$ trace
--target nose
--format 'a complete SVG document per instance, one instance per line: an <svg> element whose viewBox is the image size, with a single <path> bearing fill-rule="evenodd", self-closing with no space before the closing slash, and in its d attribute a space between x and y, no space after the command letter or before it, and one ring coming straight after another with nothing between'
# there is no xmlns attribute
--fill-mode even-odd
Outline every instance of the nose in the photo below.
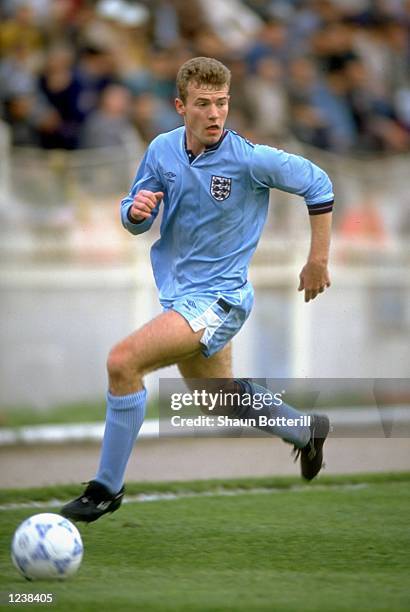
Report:
<svg viewBox="0 0 410 612"><path fill-rule="evenodd" d="M208 115L209 119L217 119L218 117L218 109L216 105L214 104L212 104L209 108L209 113Z"/></svg>

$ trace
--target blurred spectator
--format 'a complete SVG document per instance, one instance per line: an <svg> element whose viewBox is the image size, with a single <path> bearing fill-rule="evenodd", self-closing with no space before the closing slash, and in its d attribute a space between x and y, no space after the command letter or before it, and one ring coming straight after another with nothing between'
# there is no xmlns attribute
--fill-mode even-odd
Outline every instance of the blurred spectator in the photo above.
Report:
<svg viewBox="0 0 410 612"><path fill-rule="evenodd" d="M319 77L317 68L312 58L307 56L301 56L293 59L288 63L287 80L287 91L290 98L291 102L303 102L311 105L313 97L318 90L320 85Z"/></svg>
<svg viewBox="0 0 410 612"><path fill-rule="evenodd" d="M274 20L270 20L262 25L258 32L257 32L253 41L248 48L246 57L248 65L249 74L255 72L257 64L261 59L268 57L278 60L284 64L288 58L289 51L288 46L288 30L284 23Z"/></svg>
<svg viewBox="0 0 410 612"><path fill-rule="evenodd" d="M153 42L160 48L167 48L172 47L177 44L180 38L180 32L178 16L174 3L170 0L158 0L153 3L153 18L154 22L153 31Z"/></svg>
<svg viewBox="0 0 410 612"><path fill-rule="evenodd" d="M86 116L97 107L101 93L108 85L115 82L117 78L114 59L108 50L93 45L89 45L81 48L79 60L76 65L76 75L81 85L81 94L78 104L81 113Z"/></svg>
<svg viewBox="0 0 410 612"><path fill-rule="evenodd" d="M181 121L180 117L168 103L155 96L150 92L145 92L135 97L133 105L132 117L134 124L142 138L145 142L149 142L159 133L171 130L181 125Z"/></svg>
<svg viewBox="0 0 410 612"><path fill-rule="evenodd" d="M410 84L410 23L401 23L398 21L391 21L386 24L385 29L389 47L388 64L389 62L389 78L390 92Z"/></svg>
<svg viewBox="0 0 410 612"><path fill-rule="evenodd" d="M43 29L47 42L48 48L60 45L72 46L73 48L79 44L78 37L79 32L78 25L76 20L81 13L82 4L82 0L51 0L48 4L48 9L46 18L42 20L43 25Z"/></svg>
<svg viewBox="0 0 410 612"><path fill-rule="evenodd" d="M25 48L30 54L35 56L43 49L44 43L44 38L41 30L35 22L35 15L33 10L29 3L18 3L14 7L14 12L9 18L0 23L0 53L2 57L6 56L10 51L15 50L17 46Z"/></svg>
<svg viewBox="0 0 410 612"><path fill-rule="evenodd" d="M39 78L39 89L49 104L55 109L59 117L59 124L56 130L44 137L43 146L48 149L60 148L65 149L74 149L78 147L79 131L84 115L80 107L80 99L83 87L74 69L74 59L72 51L66 47L56 47L49 50L44 69Z"/></svg>
<svg viewBox="0 0 410 612"><path fill-rule="evenodd" d="M219 37L215 32L208 28L204 28L199 32L198 32L193 41L193 45L195 50L195 55L209 57L217 57L221 58L225 57L229 54L229 50L225 43L224 39Z"/></svg>
<svg viewBox="0 0 410 612"><path fill-rule="evenodd" d="M128 76L124 81L133 93L137 95L144 92L149 91L154 95L169 102L173 100L176 94L175 83L175 68L173 56L168 50L153 50L149 56L149 69L145 69Z"/></svg>
<svg viewBox="0 0 410 612"><path fill-rule="evenodd" d="M394 106L397 117L399 121L404 128L410 133L410 82L407 86L399 89L394 95Z"/></svg>
<svg viewBox="0 0 410 612"><path fill-rule="evenodd" d="M284 137L288 123L286 94L283 83L283 69L279 61L271 57L262 57L256 64L255 74L249 77L246 83L248 98L253 98L254 127L258 134L265 140L274 142L276 140Z"/></svg>
<svg viewBox="0 0 410 612"><path fill-rule="evenodd" d="M178 16L180 33L181 39L190 41L194 39L196 35L208 25L204 12L204 6L202 0L191 0L188 2L185 0L171 0L175 8Z"/></svg>
<svg viewBox="0 0 410 612"><path fill-rule="evenodd" d="M362 62L356 60L348 63L343 74L348 90L349 99L359 137L359 145L362 150L378 150L405 151L410 144L409 136L404 128L400 124L393 105L389 98L374 86Z"/></svg>
<svg viewBox="0 0 410 612"><path fill-rule="evenodd" d="M312 59L305 57L293 59L290 64L287 84L291 121L291 131L301 141L327 150L332 149L332 136L329 121L315 101L321 99L322 87L316 67Z"/></svg>
<svg viewBox="0 0 410 612"><path fill-rule="evenodd" d="M150 8L151 34L151 48L156 49L171 49L179 46L182 41L190 41L194 39L199 32L208 27L208 22L205 16L205 9L202 0L191 0L187 3L186 0L153 0L144 4Z"/></svg>
<svg viewBox="0 0 410 612"><path fill-rule="evenodd" d="M115 146L128 146L135 150L142 149L142 144L138 135L130 119L131 96L128 90L121 85L111 84L106 87L102 93L99 108L89 115L83 126L80 144L82 148L95 148Z"/></svg>
<svg viewBox="0 0 410 612"><path fill-rule="evenodd" d="M35 91L36 87L36 76L33 68L30 54L27 48L23 45L16 44L13 48L9 49L8 53L0 63L0 100L8 97L14 94L21 93L31 93Z"/></svg>
<svg viewBox="0 0 410 612"><path fill-rule="evenodd" d="M247 66L243 57L237 55L230 58L229 65L231 72L230 103L230 111L228 116L229 124L235 125L235 129L240 132L239 125L244 124L249 128L253 122L255 114L254 107L254 97L247 84L248 83Z"/></svg>
<svg viewBox="0 0 410 612"><path fill-rule="evenodd" d="M324 120L329 132L330 138L330 150L340 153L348 153L353 149L357 142L357 129L355 124L352 110L348 100L348 87L343 70L335 70L328 73L322 83L320 88L314 95L312 101L314 107L318 109L320 115Z"/></svg>
<svg viewBox="0 0 410 612"><path fill-rule="evenodd" d="M290 106L290 112L292 127L292 131L296 138L305 143L328 150L332 148L331 132L325 119L320 115L319 111L312 106L301 101L294 100Z"/></svg>
<svg viewBox="0 0 410 612"><path fill-rule="evenodd" d="M392 91L392 87L397 86L397 67L393 63L398 63L398 59L394 59L388 36L385 22L381 22L372 18L366 26L357 28L355 36L355 47L368 72L371 80L380 90L383 95L389 95ZM402 54L401 60L407 63L408 69L408 50ZM408 43L408 32L407 34L407 45Z"/></svg>
<svg viewBox="0 0 410 612"><path fill-rule="evenodd" d="M6 98L4 105L4 118L9 125L11 134L11 142L13 146L28 146L35 147L41 146L43 137L55 130L59 122L57 114L44 104L35 96L29 93L16 93Z"/></svg>
<svg viewBox="0 0 410 612"><path fill-rule="evenodd" d="M347 62L357 59L357 54L354 48L353 35L353 28L342 22L335 22L328 25L325 30L318 30L312 38L312 49L320 68L326 73L334 72L343 70Z"/></svg>

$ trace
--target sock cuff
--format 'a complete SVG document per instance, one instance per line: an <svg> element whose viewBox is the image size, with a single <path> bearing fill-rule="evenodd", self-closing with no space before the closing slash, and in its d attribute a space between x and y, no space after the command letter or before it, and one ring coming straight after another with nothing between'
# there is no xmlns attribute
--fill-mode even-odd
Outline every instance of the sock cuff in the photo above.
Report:
<svg viewBox="0 0 410 612"><path fill-rule="evenodd" d="M146 401L147 395L147 391L144 387L143 389L134 393L122 396L116 396L110 393L110 391L107 392L107 404L113 409L121 410L122 409L133 409L144 406Z"/></svg>

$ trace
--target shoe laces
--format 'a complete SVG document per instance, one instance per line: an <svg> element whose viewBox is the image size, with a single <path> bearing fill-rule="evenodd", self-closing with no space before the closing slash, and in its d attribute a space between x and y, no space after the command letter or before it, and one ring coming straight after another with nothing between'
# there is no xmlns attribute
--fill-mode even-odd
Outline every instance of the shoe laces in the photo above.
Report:
<svg viewBox="0 0 410 612"><path fill-rule="evenodd" d="M91 502L98 503L99 501L93 494L92 490L90 490L90 486L92 483L92 481L87 481L80 483L83 485L87 485L86 489L80 497L81 501L84 503Z"/></svg>
<svg viewBox="0 0 410 612"><path fill-rule="evenodd" d="M316 455L316 450L314 446L313 440L311 439L308 444L304 447L303 448L297 447L295 444L293 450L291 451L294 458L294 462L297 462L302 452L303 451L307 450L309 446L308 456L307 454L309 460L313 460Z"/></svg>
<svg viewBox="0 0 410 612"><path fill-rule="evenodd" d="M308 443L305 447L301 448L294 445L292 453L294 457L294 463L298 460L302 452L302 451L309 450L307 455L309 460L313 460L317 453L316 449L314 445L315 434L316 424L314 419L312 426L311 435Z"/></svg>
<svg viewBox="0 0 410 612"><path fill-rule="evenodd" d="M301 450L303 450L295 445L294 445L293 449L291 452L294 458L294 463L296 463L299 458L301 454Z"/></svg>

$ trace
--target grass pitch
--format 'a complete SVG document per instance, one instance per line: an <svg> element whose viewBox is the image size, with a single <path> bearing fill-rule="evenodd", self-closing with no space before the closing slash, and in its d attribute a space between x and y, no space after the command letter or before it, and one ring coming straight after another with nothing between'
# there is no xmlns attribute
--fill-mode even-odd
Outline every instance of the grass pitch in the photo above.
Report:
<svg viewBox="0 0 410 612"><path fill-rule="evenodd" d="M68 499L73 494L73 487L0 492L0 590L3 603L8 592L53 593L54 603L33 605L69 611L134 610L162 612L292 611L296 612L379 611L393 612L410 609L409 567L410 563L410 473L321 478L317 483L305 485L296 479L265 479L128 486L128 493L174 493L176 498L124 504L119 511L88 526L79 525L85 548L83 563L77 575L67 582L27 582L17 574L9 559L9 547L13 531L23 519L38 512L58 510L52 506L4 509L4 504L28 502L32 500Z"/></svg>

